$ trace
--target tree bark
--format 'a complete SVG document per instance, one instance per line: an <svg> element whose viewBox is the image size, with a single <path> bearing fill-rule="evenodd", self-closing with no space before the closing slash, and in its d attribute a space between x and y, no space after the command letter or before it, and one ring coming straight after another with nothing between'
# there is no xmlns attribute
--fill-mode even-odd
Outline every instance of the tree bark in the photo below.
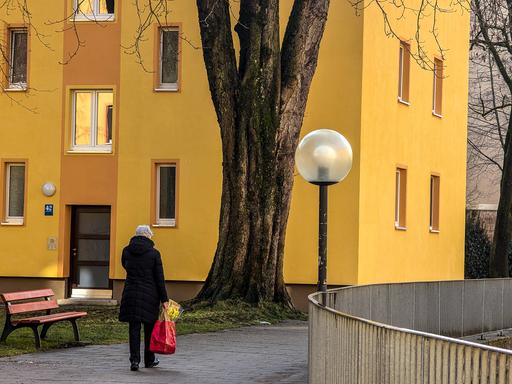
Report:
<svg viewBox="0 0 512 384"><path fill-rule="evenodd" d="M509 277L509 262L508 257L510 241L512 240L512 144L511 140L512 128L512 116L509 116L509 123L505 141L503 167L502 176L500 186L500 195L495 226L494 234L489 263L489 272L491 277Z"/></svg>
<svg viewBox="0 0 512 384"><path fill-rule="evenodd" d="M219 228L219 237L214 260L206 281L196 300L214 301L233 298L239 298L249 302L274 301L291 307L290 298L285 287L283 275L283 258L286 230L293 183L294 157L311 82L316 67L320 43L327 17L329 0L317 0L295 1L281 51L279 25L279 0L241 0L239 21L234 28L240 40L239 65L237 69L231 29L229 2L222 0L197 0L203 50L211 94L220 128L223 154L223 184Z"/></svg>

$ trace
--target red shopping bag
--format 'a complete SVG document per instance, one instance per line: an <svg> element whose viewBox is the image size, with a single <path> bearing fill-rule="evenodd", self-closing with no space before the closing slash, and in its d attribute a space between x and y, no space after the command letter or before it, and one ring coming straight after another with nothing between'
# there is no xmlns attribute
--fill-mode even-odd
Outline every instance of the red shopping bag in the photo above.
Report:
<svg viewBox="0 0 512 384"><path fill-rule="evenodd" d="M175 322L169 320L165 310L162 309L159 320L157 320L155 324L151 335L150 344L150 351L155 353L162 354L171 354L175 353L176 345L176 335Z"/></svg>

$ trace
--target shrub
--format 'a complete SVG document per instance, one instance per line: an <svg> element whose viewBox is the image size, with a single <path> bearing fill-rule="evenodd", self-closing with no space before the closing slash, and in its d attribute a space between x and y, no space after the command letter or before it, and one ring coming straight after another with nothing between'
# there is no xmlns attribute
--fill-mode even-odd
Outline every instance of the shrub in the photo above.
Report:
<svg viewBox="0 0 512 384"><path fill-rule="evenodd" d="M491 247L491 242L488 237L486 232L478 215L473 213L469 213L466 220L465 237L465 279L472 279L485 278L489 277L489 259ZM509 261L512 255L509 252Z"/></svg>

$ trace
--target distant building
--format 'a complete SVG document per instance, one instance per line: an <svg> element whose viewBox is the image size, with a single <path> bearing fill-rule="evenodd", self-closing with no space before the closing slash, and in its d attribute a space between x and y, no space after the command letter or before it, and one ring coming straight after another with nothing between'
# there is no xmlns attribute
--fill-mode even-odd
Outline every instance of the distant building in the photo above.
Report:
<svg viewBox="0 0 512 384"><path fill-rule="evenodd" d="M504 104L504 100L510 95L510 91L501 76L494 60L478 47L474 47L470 53L469 70L469 95L468 124L468 156L466 197L467 209L479 215L491 239L493 234L500 194L501 171L496 164L502 164L503 160L502 138L498 132L500 124L505 135L508 125L508 111L504 109L498 111L499 120L496 113L488 113L496 104Z"/></svg>

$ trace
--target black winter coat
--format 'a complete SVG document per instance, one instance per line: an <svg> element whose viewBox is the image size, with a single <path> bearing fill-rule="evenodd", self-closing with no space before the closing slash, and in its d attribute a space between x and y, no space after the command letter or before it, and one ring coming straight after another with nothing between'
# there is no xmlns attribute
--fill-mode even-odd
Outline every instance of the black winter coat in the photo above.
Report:
<svg viewBox="0 0 512 384"><path fill-rule="evenodd" d="M158 319L160 304L168 301L161 258L159 251L155 249L153 241L143 236L135 236L130 241L129 245L124 248L122 255L122 264L126 271L127 275L122 296L120 309L119 320L125 322L141 322L150 323L154 322Z"/></svg>

